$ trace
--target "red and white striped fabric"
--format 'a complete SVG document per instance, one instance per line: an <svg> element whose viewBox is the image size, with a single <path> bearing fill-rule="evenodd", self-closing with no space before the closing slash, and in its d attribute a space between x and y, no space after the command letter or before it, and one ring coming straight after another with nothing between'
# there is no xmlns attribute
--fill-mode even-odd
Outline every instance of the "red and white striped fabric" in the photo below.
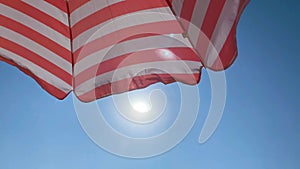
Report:
<svg viewBox="0 0 300 169"><path fill-rule="evenodd" d="M235 59L237 55L236 32L236 28L240 17L244 9L250 0L168 0L168 1L174 12L179 18L187 34L190 39L192 44L200 56L204 67L209 68L213 70L223 70L227 68L232 64Z"/></svg>
<svg viewBox="0 0 300 169"><path fill-rule="evenodd" d="M72 60L70 40L70 34L68 21L67 6L66 2L63 0L47 1L25 0L21 1L17 0L0 0L0 21L1 25L0 30L0 59L17 67L24 72L35 79L43 88L51 94L60 99L64 99L72 89Z"/></svg>
<svg viewBox="0 0 300 169"><path fill-rule="evenodd" d="M83 0L70 0L70 21L73 40L74 64L74 91L78 98L83 101L91 101L109 95L145 87L156 82L171 83L177 81L189 84L197 84L200 78L201 62L199 58L193 49L188 39L183 37L183 31L180 25L170 9L166 1L162 0L153 0L149 1L131 0L89 1Z"/></svg>
<svg viewBox="0 0 300 169"><path fill-rule="evenodd" d="M66 97L70 91L74 90L75 95L81 100L87 102L113 94L146 87L154 83L161 82L166 84L178 81L188 84L195 84L199 82L202 65L213 70L222 70L232 64L237 53L235 35L237 23L243 9L246 5L248 0L122 0L111 0L107 1L99 0L92 1L88 0L47 0L43 1L29 0L0 0L0 19L1 23L0 32L0 59L17 67L36 80L49 93L60 99ZM179 23L174 13L181 18Z"/></svg>

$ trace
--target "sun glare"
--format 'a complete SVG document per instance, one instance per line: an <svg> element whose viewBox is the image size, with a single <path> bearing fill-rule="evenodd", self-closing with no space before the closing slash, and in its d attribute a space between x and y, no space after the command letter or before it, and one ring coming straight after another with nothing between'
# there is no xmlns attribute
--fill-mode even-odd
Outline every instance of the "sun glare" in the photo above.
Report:
<svg viewBox="0 0 300 169"><path fill-rule="evenodd" d="M136 112L144 113L149 112L150 108L151 108L149 104L145 103L146 102L138 101L140 102L136 102L132 104L134 110L138 111Z"/></svg>

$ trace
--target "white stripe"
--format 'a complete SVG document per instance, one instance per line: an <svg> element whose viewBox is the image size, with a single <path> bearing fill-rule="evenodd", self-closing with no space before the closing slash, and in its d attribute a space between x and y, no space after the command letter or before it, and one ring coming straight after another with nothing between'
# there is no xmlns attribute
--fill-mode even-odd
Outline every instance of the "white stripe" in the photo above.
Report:
<svg viewBox="0 0 300 169"><path fill-rule="evenodd" d="M27 69L31 72L36 76L52 85L66 93L67 93L72 90L72 86L71 86L56 76L54 75L42 68L37 65L36 65L20 56L13 53L12 52L2 48L0 48L0 55L7 59L12 60L19 65Z"/></svg>
<svg viewBox="0 0 300 169"><path fill-rule="evenodd" d="M184 0L173 0L172 2L172 6L174 11L177 16L180 16L181 15L181 11L183 6Z"/></svg>
<svg viewBox="0 0 300 169"><path fill-rule="evenodd" d="M196 1L195 8L192 15L191 23L189 27L188 34L192 44L196 47L198 40L198 38L200 34L201 27L207 11L210 1L211 0L203 0L199 1Z"/></svg>
<svg viewBox="0 0 300 169"><path fill-rule="evenodd" d="M96 26L82 33L73 40L74 49L72 50L76 51L77 50L85 44L105 35L128 27L140 25L150 23L160 22L161 21L176 20L175 16L172 14L169 8L157 8L155 9L147 10L131 13L114 18ZM152 33L150 32L144 32L147 33Z"/></svg>
<svg viewBox="0 0 300 169"><path fill-rule="evenodd" d="M216 27L212 35L211 39L212 43L210 43L210 44L207 51L207 58L208 58L207 62L207 66L212 66L218 58L219 57L219 53L223 47L233 26L235 20L238 14L238 12L240 0L227 0L220 16L216 25Z"/></svg>
<svg viewBox="0 0 300 169"><path fill-rule="evenodd" d="M175 34L173 35L163 35L147 37L131 40L120 43L106 48L98 51L88 56L76 63L74 67L74 76L76 76L80 73L87 69L104 61L126 54L145 50L156 49L161 49L173 47L186 47L193 48L188 40L189 39L183 38L182 34Z"/></svg>
<svg viewBox="0 0 300 169"><path fill-rule="evenodd" d="M65 48L70 51L71 47L70 46L70 41L68 38L56 31L44 24L12 8L11 7L0 4L0 13L5 16L14 20L38 32Z"/></svg>
<svg viewBox="0 0 300 169"><path fill-rule="evenodd" d="M45 1L35 0L24 0L22 1L33 7L45 13L59 21L65 25L69 27L68 18L68 14L59 9L54 6L50 4Z"/></svg>
<svg viewBox="0 0 300 169"><path fill-rule="evenodd" d="M83 19L100 10L104 8L114 4L117 3L124 1L125 0L112 0L106 1L102 0L99 0L95 1L90 1L74 11L71 14L70 20L71 26L72 27L77 23Z"/></svg>
<svg viewBox="0 0 300 169"><path fill-rule="evenodd" d="M134 78L132 77L151 74L188 74L199 73L200 71L200 67L202 66L200 62L190 61L181 61L175 60L177 61L167 61L151 62L138 64L124 67L116 69L116 70L105 73L102 74L85 82L78 86L75 86L75 93L79 96L94 89L99 86L129 78ZM75 76L75 80L76 82L76 78Z"/></svg>
<svg viewBox="0 0 300 169"><path fill-rule="evenodd" d="M35 53L45 59L51 62L67 72L71 74L72 70L72 64L65 60L48 49L35 42L30 39L29 39L18 33L6 28L1 26L0 28L1 36L2 37L14 42L23 47Z"/></svg>

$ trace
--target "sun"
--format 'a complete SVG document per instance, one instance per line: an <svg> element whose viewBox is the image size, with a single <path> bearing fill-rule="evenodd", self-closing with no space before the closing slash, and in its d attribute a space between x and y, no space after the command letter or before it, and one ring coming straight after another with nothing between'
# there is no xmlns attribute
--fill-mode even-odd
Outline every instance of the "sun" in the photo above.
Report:
<svg viewBox="0 0 300 169"><path fill-rule="evenodd" d="M164 95L159 95L160 92L156 91L151 91L151 93L143 93L139 92L139 94L133 94L129 96L125 94L121 100L124 101L120 105L118 109L120 109L118 111L122 117L131 122L139 124L148 124L153 122L160 118L164 111L165 107L165 99Z"/></svg>
<svg viewBox="0 0 300 169"><path fill-rule="evenodd" d="M137 102L133 102L132 105L133 109L138 112L141 113L146 113L150 111L151 107L150 105L143 101L135 101Z"/></svg>

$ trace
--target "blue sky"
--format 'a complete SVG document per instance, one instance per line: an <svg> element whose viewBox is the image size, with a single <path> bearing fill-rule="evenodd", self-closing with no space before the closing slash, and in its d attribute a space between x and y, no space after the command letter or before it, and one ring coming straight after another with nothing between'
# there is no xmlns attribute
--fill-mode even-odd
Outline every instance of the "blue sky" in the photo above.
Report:
<svg viewBox="0 0 300 169"><path fill-rule="evenodd" d="M189 134L180 144L170 151L156 157L138 160L119 157L104 151L91 141L81 127L76 115L73 105L72 95L61 101L55 99L40 88L34 81L15 68L2 62L0 64L0 75L1 79L0 90L0 169L9 169L29 168L34 169L61 169L70 168L74 169L99 168L113 169L120 168L126 169L137 168L168 168L179 169L183 168L194 169L204 168L215 169L229 168L234 169L298 169L300 165L300 98L300 75L300 49L300 1L261 0L257 1L253 0L248 6L241 19L237 33L239 49L239 55L233 66L226 71L227 85L227 101L223 117L214 135L204 144L198 144L198 137L207 114L210 100L210 86L207 71L203 71L202 80L199 85L201 100L199 115L194 126ZM154 85L168 93L176 89L176 84L166 86ZM100 106L111 101L109 97L99 101Z"/></svg>

